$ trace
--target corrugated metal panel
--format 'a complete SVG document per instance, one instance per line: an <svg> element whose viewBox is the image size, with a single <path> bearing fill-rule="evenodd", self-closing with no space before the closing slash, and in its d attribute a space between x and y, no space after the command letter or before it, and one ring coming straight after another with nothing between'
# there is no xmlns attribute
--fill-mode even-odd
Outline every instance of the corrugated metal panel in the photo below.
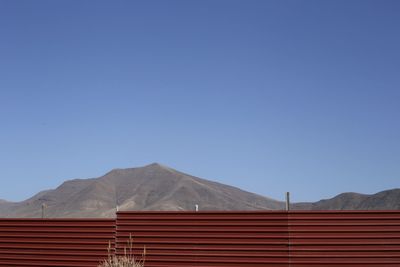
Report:
<svg viewBox="0 0 400 267"><path fill-rule="evenodd" d="M195 266L209 267L226 266L288 266L288 251L287 212L282 212L118 212L116 226L117 231L116 242L118 254L123 254L123 248L127 246L129 235L133 234L134 253L139 256L146 245L146 267L173 266L184 266L188 267Z"/></svg>
<svg viewBox="0 0 400 267"><path fill-rule="evenodd" d="M400 211L318 211L314 212L306 211L293 211L288 214L289 218L290 252L290 258L291 266L300 267L310 266L314 267L325 266L366 266L370 267L374 266L378 267L387 266L400 266Z"/></svg>
<svg viewBox="0 0 400 267"><path fill-rule="evenodd" d="M101 259L107 258L109 240L114 247L115 233L115 220L91 219L0 219L0 266L20 267L31 266L63 266L68 267L72 266L87 267L97 266Z"/></svg>
<svg viewBox="0 0 400 267"><path fill-rule="evenodd" d="M400 266L400 211L300 211L280 212L263 211L259 212L119 212L116 220L86 219L0 219L0 266L16 267L41 266L79 266L83 267L96 266L102 258L107 258L108 241L113 245L115 239L119 255L123 253L131 233L133 236L133 250L136 255L140 255L146 245L146 267L178 266L199 267L237 266L318 267L326 266L379 267L389 267Z"/></svg>

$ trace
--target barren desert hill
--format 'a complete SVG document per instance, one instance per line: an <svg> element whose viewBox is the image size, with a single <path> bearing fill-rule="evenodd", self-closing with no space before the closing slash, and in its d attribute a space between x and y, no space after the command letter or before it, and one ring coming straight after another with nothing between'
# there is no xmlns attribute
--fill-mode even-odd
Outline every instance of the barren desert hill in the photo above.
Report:
<svg viewBox="0 0 400 267"><path fill-rule="evenodd" d="M343 193L336 196L332 198L328 199L321 200L313 203L312 202L306 203L296 203L291 206L295 209L306 210L400 210L400 189L391 189L372 194L362 194L351 192Z"/></svg>
<svg viewBox="0 0 400 267"><path fill-rule="evenodd" d="M0 217L40 217L42 204L46 204L46 217L114 217L117 205L120 210L193 210L196 204L203 210L242 210L281 209L285 206L282 202L241 190L241 189L189 175L170 168L157 163L153 163L144 167L112 170L103 176L98 178L68 180L55 189L41 192L29 199L18 203L0 203Z"/></svg>
<svg viewBox="0 0 400 267"><path fill-rule="evenodd" d="M160 210L183 211L194 210L197 204L201 210L278 210L286 208L284 203L273 199L242 190L235 187L199 178L156 163L142 167L122 169L115 169L98 178L68 180L55 189L42 191L25 201L15 202L0 201L0 217L42 217L42 205L45 205L45 216L50 218L65 217L114 217L117 207L121 210ZM342 193L330 199L326 199L315 202L294 203L290 205L292 209L303 210L381 210L400 209L400 189L391 189L374 194Z"/></svg>

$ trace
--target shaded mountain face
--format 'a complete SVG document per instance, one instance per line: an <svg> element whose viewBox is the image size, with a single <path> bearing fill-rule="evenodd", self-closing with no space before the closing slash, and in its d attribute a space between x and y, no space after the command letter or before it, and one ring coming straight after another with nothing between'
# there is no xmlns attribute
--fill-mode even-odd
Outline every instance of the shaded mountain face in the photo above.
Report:
<svg viewBox="0 0 400 267"><path fill-rule="evenodd" d="M296 203L292 205L292 209L303 210L396 210L400 209L400 189L391 189L374 194L370 195L354 193L345 193L338 195L331 199L321 200L317 202L311 203Z"/></svg>
<svg viewBox="0 0 400 267"><path fill-rule="evenodd" d="M117 205L120 210L194 210L196 203L203 210L260 210L265 209L270 210L283 209L285 203L244 191L234 187L195 177L155 163L144 167L127 169L116 169L99 178L70 180L65 182L56 189L41 192L29 199L18 203L0 202L0 217L42 217L42 204L45 204L45 217L114 217Z"/></svg>

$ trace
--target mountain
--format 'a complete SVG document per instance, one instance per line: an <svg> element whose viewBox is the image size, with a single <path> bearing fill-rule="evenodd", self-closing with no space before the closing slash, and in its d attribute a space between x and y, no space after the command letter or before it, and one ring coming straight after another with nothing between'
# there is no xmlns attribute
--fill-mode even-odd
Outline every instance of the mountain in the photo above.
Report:
<svg viewBox="0 0 400 267"><path fill-rule="evenodd" d="M0 217L42 217L42 204L45 204L45 217L55 218L60 217L114 217L117 207L121 210L194 210L197 204L200 210L277 210L284 209L284 203L276 200L244 191L238 188L192 176L159 164L155 163L143 167L113 170L101 177L97 178L68 180L55 189L43 191L22 202L8 202L0 199ZM291 209L298 210L369 210L400 209L400 189L392 189L371 195L352 193L344 193L331 198L312 203L291 203Z"/></svg>
<svg viewBox="0 0 400 267"><path fill-rule="evenodd" d="M336 196L330 199L321 200L317 202L311 203L295 203L292 205L292 209L303 210L400 210L400 189L392 189L373 194L371 195L355 193L343 193Z"/></svg>
<svg viewBox="0 0 400 267"><path fill-rule="evenodd" d="M275 210L284 208L284 203L230 186L192 176L159 164L155 163L143 167L126 169L116 169L98 178L68 180L54 190L43 191L24 201L15 203L5 202L0 202L0 217L42 217L42 204L45 204L45 216L50 218L57 217L114 217L117 205L120 210L194 210L197 204L200 210Z"/></svg>

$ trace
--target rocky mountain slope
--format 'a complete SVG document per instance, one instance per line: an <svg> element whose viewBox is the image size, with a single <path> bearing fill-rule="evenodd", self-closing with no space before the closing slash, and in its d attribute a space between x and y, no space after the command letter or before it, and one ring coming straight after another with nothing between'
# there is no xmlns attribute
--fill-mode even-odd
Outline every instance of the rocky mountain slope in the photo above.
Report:
<svg viewBox="0 0 400 267"><path fill-rule="evenodd" d="M234 187L195 177L155 163L144 167L127 169L116 169L99 178L70 180L65 182L56 189L41 192L29 199L21 202L15 203L6 202L0 203L0 217L41 217L41 210L42 204L46 204L45 217L114 217L117 205L120 210L194 210L196 203L203 210L257 210L266 209L270 210L285 208L283 203L272 199L244 191Z"/></svg>
<svg viewBox="0 0 400 267"><path fill-rule="evenodd" d="M54 190L42 191L31 198L21 202L8 202L0 199L0 217L42 217L42 204L46 205L45 216L50 218L63 217L114 217L117 207L121 210L195 210L195 205L199 205L200 210L277 210L286 208L284 203L230 186L192 176L159 164L155 163L144 167L125 169L116 169L98 178L68 180ZM400 189L393 189L370 195L351 193L344 193L330 199L323 200L313 203L291 203L291 209L316 210L371 210L400 209Z"/></svg>
<svg viewBox="0 0 400 267"><path fill-rule="evenodd" d="M373 194L371 195L355 193L343 193L338 195L331 199L321 200L317 202L311 203L296 203L292 205L292 209L315 210L396 210L400 209L400 189L392 189Z"/></svg>

